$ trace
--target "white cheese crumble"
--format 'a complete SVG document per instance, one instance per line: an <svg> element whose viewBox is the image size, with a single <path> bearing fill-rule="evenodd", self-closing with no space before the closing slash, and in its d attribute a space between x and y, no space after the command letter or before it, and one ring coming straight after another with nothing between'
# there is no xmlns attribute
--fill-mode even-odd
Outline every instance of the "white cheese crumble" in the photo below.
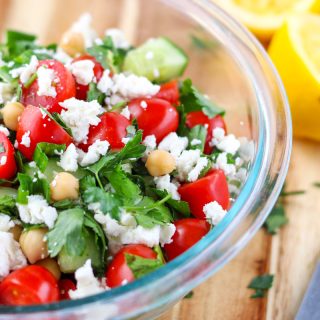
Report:
<svg viewBox="0 0 320 320"><path fill-rule="evenodd" d="M108 94L110 93L113 86L113 81L111 77L110 76L110 70L106 69L107 70L104 70L103 74L99 81L97 86L98 90L99 90L103 93Z"/></svg>
<svg viewBox="0 0 320 320"><path fill-rule="evenodd" d="M0 165L5 165L7 161L7 156L1 156L0 161Z"/></svg>
<svg viewBox="0 0 320 320"><path fill-rule="evenodd" d="M194 139L191 140L190 145L193 146L201 145L202 143L203 142L199 139L194 138Z"/></svg>
<svg viewBox="0 0 320 320"><path fill-rule="evenodd" d="M14 223L8 215L0 213L0 232L7 232L12 228L13 228L15 224Z"/></svg>
<svg viewBox="0 0 320 320"><path fill-rule="evenodd" d="M43 66L40 66L37 71L38 89L37 94L40 96L45 96L56 97L57 93L55 88L52 84L56 77L54 70L48 68Z"/></svg>
<svg viewBox="0 0 320 320"><path fill-rule="evenodd" d="M154 181L156 185L157 190L158 189L167 191L172 197L172 199L176 200L180 200L180 195L178 192L179 183L177 181L171 182L170 181L170 175L168 174L165 175L160 177L154 177Z"/></svg>
<svg viewBox="0 0 320 320"><path fill-rule="evenodd" d="M44 223L50 228L54 227L54 223L58 216L57 212L55 208L48 205L47 201L40 195L29 195L28 198L28 204L24 205L18 203L17 206L21 220L26 223L35 224L39 224Z"/></svg>
<svg viewBox="0 0 320 320"><path fill-rule="evenodd" d="M27 131L23 134L20 144L25 146L25 147L29 148L31 143L30 136L30 131Z"/></svg>
<svg viewBox="0 0 320 320"><path fill-rule="evenodd" d="M94 67L95 65L93 61L89 60L82 60L74 62L70 65L70 70L72 74L73 74L75 78L77 83L83 85L88 85L93 80L94 76Z"/></svg>
<svg viewBox="0 0 320 320"><path fill-rule="evenodd" d="M1 131L4 135L5 133L5 136L9 136L10 132L9 131L5 126L1 125L0 126L0 133Z"/></svg>
<svg viewBox="0 0 320 320"><path fill-rule="evenodd" d="M127 105L126 107L122 109L121 114L122 115L129 120L130 120L130 115L131 117L130 111Z"/></svg>
<svg viewBox="0 0 320 320"><path fill-rule="evenodd" d="M105 31L105 35L111 37L112 40L115 47L121 49L128 49L130 46L129 42L127 40L123 31L119 29L115 28L110 28Z"/></svg>
<svg viewBox="0 0 320 320"><path fill-rule="evenodd" d="M205 157L200 157L200 158L197 162L195 166L188 174L188 180L189 182L193 182L197 180L201 173L203 169L205 169L208 165L208 159Z"/></svg>
<svg viewBox="0 0 320 320"><path fill-rule="evenodd" d="M98 38L96 32L92 27L91 25L92 21L92 16L88 13L84 13L86 14L81 15L79 19L72 25L71 30L82 35L85 43L85 48L91 47L94 43L95 39Z"/></svg>
<svg viewBox="0 0 320 320"><path fill-rule="evenodd" d="M155 135L147 135L142 142L143 145L146 146L145 157L149 155L151 151L155 150L157 145L156 143L156 139Z"/></svg>
<svg viewBox="0 0 320 320"><path fill-rule="evenodd" d="M14 96L15 88L12 84L6 83L4 83L0 82L0 104L5 103L12 100L13 96Z"/></svg>
<svg viewBox="0 0 320 320"><path fill-rule="evenodd" d="M207 204L203 207L203 211L206 217L210 222L212 225L216 225L223 219L227 212L227 211L222 208L220 204L216 201L213 201Z"/></svg>
<svg viewBox="0 0 320 320"><path fill-rule="evenodd" d="M77 149L73 143L72 142L60 157L60 162L59 160L58 165L66 171L73 172L77 171L78 167L78 162L77 164L78 156Z"/></svg>
<svg viewBox="0 0 320 320"><path fill-rule="evenodd" d="M99 209L94 216L97 222L101 224L108 239L109 240L115 243L122 244L143 244L150 247L153 247L159 244L163 245L171 242L171 239L175 231L175 227L173 224L163 225L164 226L157 225L150 229L144 228L140 225L136 225L135 219L127 220L126 226L114 219L108 214L99 213ZM123 222L123 218L121 217L121 221ZM121 213L126 215L127 213Z"/></svg>
<svg viewBox="0 0 320 320"><path fill-rule="evenodd" d="M77 286L76 290L69 290L69 295L71 299L78 299L91 295L99 293L107 289L106 285L105 285L96 278L95 277L92 268L90 259L88 259L82 267L78 268L75 272L75 278L77 282Z"/></svg>
<svg viewBox="0 0 320 320"><path fill-rule="evenodd" d="M223 152L218 155L216 160L214 164L213 165L214 168L223 170L225 174L227 177L231 176L235 174L237 170L235 165L233 164L228 164L227 156L227 152Z"/></svg>
<svg viewBox="0 0 320 320"><path fill-rule="evenodd" d="M16 270L21 268L27 265L26 259L21 250L18 242L13 239L13 233L0 231L0 279L8 275L11 270Z"/></svg>
<svg viewBox="0 0 320 320"><path fill-rule="evenodd" d="M86 166L92 164L96 162L100 159L100 156L102 156L106 155L110 145L108 141L100 141L98 138L90 147L89 145L88 152L86 153L80 153L79 156L79 164L82 166Z"/></svg>
<svg viewBox="0 0 320 320"><path fill-rule="evenodd" d="M176 166L179 180L183 181L188 180L188 176L189 174L196 165L198 162L201 156L200 154L200 150L184 150L181 155L177 158L176 162Z"/></svg>
<svg viewBox="0 0 320 320"><path fill-rule="evenodd" d="M20 81L24 84L28 81L33 74L37 71L37 68L39 63L37 57L34 55L33 55L30 60L29 64L27 64L21 67L14 69L9 72L12 77L15 78L19 77L20 75Z"/></svg>
<svg viewBox="0 0 320 320"><path fill-rule="evenodd" d="M241 158L242 159L247 162L252 161L254 156L254 142L251 140L249 140L245 137L240 137L239 139L240 143L240 147L238 151Z"/></svg>
<svg viewBox="0 0 320 320"><path fill-rule="evenodd" d="M66 53L62 48L58 47L56 53L54 53L53 57L60 62L67 65L70 64L73 59L73 58Z"/></svg>
<svg viewBox="0 0 320 320"><path fill-rule="evenodd" d="M213 129L213 137L211 142L210 143L211 146L216 146L219 150L235 155L238 150L240 147L240 141L232 134L230 134L226 136L225 133L224 129L220 128L217 128Z"/></svg>
<svg viewBox="0 0 320 320"><path fill-rule="evenodd" d="M176 158L179 157L182 152L187 148L188 144L188 138L184 137L179 137L175 132L171 132L159 143L158 148L160 150L169 151L172 155L172 156Z"/></svg>
<svg viewBox="0 0 320 320"><path fill-rule="evenodd" d="M86 142L89 131L89 127L92 125L94 126L98 125L101 119L97 116L105 112L99 103L95 100L88 102L76 99L77 98L71 98L59 103L66 110L62 110L61 115L62 119L66 124L72 130L72 134L75 141L79 143L82 142Z"/></svg>

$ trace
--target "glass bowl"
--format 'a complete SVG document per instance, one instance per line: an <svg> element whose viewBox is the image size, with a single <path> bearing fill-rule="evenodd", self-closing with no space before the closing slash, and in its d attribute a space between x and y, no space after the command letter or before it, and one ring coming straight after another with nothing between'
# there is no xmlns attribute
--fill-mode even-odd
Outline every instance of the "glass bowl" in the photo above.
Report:
<svg viewBox="0 0 320 320"><path fill-rule="evenodd" d="M60 22L41 34L40 40L58 41L61 34L84 11L92 12L95 27L102 33L104 29L115 26L122 27L134 44L139 44L148 38L162 35L167 36L184 49L191 59L185 77L190 77L201 91L227 110L226 119L228 131L240 136L245 136L254 141L254 155L247 179L239 195L224 220L205 237L185 253L155 272L130 284L100 294L77 300L45 305L22 307L0 307L0 319L73 319L152 319L164 312L196 286L221 268L243 248L261 226L272 208L279 194L287 172L291 148L291 122L288 104L282 85L276 72L266 53L258 42L241 26L223 11L209 1L203 0L128 0L124 1L111 0L86 2L87 6L77 1L56 1L62 7L54 12L63 14ZM31 25L27 29L21 20L13 27L37 33ZM38 19L36 9L27 14L31 22Z"/></svg>

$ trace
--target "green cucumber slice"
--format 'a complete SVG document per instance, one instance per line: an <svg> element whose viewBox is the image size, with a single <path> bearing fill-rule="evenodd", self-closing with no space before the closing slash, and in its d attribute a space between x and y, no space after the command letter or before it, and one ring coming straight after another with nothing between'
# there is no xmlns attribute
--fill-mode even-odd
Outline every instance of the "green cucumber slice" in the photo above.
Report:
<svg viewBox="0 0 320 320"><path fill-rule="evenodd" d="M164 37L159 37L161 38L150 39L139 47L130 51L125 58L123 69L136 75L147 77L150 81L161 82L166 82L182 75L188 64L188 58L181 48L178 47L168 39Z"/></svg>

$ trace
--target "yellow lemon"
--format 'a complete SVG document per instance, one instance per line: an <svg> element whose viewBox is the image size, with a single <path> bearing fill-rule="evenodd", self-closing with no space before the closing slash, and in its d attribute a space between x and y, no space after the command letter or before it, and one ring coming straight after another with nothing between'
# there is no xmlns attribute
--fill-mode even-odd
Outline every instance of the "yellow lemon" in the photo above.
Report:
<svg viewBox="0 0 320 320"><path fill-rule="evenodd" d="M275 34L270 44L268 51L281 77L287 92L291 108L293 123L294 135L297 136L320 140L320 32L320 16L311 14L305 14L303 15L294 15L288 18L281 28Z"/></svg>
<svg viewBox="0 0 320 320"><path fill-rule="evenodd" d="M320 12L320 0L212 0L244 24L258 37L263 41L268 41L276 30L282 25L284 20L288 14L295 12L305 13L306 12Z"/></svg>

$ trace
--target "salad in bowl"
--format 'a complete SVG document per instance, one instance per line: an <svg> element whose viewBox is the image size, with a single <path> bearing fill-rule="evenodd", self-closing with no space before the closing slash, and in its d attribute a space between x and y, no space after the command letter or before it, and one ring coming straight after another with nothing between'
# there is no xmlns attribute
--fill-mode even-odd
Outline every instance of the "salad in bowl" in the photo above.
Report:
<svg viewBox="0 0 320 320"><path fill-rule="evenodd" d="M0 134L0 305L22 305L45 304L68 299L78 299L129 283L157 269L182 254L202 238L224 218L246 179L254 151L253 142L228 132L224 117L225 111L196 88L191 79L182 77L189 61L187 55L169 39L164 37L152 38L136 47L131 45L119 29L109 29L100 38L92 28L90 16L85 14L62 36L60 43L42 47L34 35L8 30L5 42L0 47L0 98L2 122Z"/></svg>

